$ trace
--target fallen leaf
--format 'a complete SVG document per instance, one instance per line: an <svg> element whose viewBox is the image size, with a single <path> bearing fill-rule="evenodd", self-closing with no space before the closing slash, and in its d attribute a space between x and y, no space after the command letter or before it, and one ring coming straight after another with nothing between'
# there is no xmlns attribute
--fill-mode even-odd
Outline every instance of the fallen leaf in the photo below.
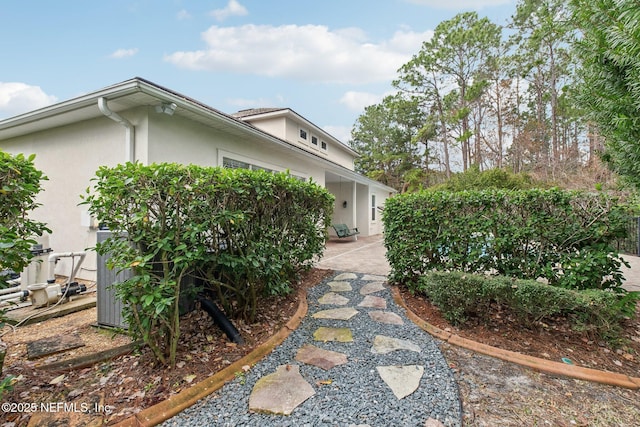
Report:
<svg viewBox="0 0 640 427"><path fill-rule="evenodd" d="M190 383L198 376L193 374L192 375L188 375L182 378L188 383Z"/></svg>
<svg viewBox="0 0 640 427"><path fill-rule="evenodd" d="M330 379L326 380L321 380L316 383L319 385L328 385L332 384L332 380Z"/></svg>
<svg viewBox="0 0 640 427"><path fill-rule="evenodd" d="M51 385L55 385L60 383L65 379L66 375L67 374L63 374L55 378L48 383Z"/></svg>

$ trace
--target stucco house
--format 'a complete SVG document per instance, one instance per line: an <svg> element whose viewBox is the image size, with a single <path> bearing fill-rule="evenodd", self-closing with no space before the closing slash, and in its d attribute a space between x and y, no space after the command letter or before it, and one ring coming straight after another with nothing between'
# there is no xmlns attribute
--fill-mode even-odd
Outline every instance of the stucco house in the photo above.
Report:
<svg viewBox="0 0 640 427"><path fill-rule="evenodd" d="M48 239L48 245L57 252L80 251L96 245L96 223L79 203L99 165L111 166L128 161L137 161L147 164L163 162L217 166L267 169L273 171L289 170L292 175L323 185L336 196L333 222L359 228L362 236L382 233L382 224L378 209L395 190L354 172L354 160L358 154L335 138L292 110L286 108L245 110L232 115L226 114L195 100L141 78L135 78L59 103L0 121L0 149L10 153L36 154L35 165L49 177L37 200L43 205L32 213L34 218L47 223L52 232ZM90 253L77 276L95 281L96 255ZM55 271L67 275L71 266L63 258Z"/></svg>

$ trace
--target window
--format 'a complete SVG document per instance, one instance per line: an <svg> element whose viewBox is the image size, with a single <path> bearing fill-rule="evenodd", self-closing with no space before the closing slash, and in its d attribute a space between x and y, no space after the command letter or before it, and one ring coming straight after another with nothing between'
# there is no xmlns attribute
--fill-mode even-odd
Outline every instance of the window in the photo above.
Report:
<svg viewBox="0 0 640 427"><path fill-rule="evenodd" d="M327 143L325 141L321 141L321 147L323 150L327 150Z"/></svg>
<svg viewBox="0 0 640 427"><path fill-rule="evenodd" d="M374 221L376 220L376 197L374 193L372 196L371 194L371 220Z"/></svg>
<svg viewBox="0 0 640 427"><path fill-rule="evenodd" d="M276 170L256 165L238 160L227 157L223 157L223 167L233 169L238 168L254 170L262 170L273 173L278 173L278 171ZM306 182L307 180L306 178L298 175L291 174L291 176L301 181Z"/></svg>
<svg viewBox="0 0 640 427"><path fill-rule="evenodd" d="M318 139L317 137L312 135L311 140L312 144L316 146L318 146Z"/></svg>
<svg viewBox="0 0 640 427"><path fill-rule="evenodd" d="M232 159L225 157L223 157L223 166L226 168L236 169L235 168L249 169L251 168L251 164L243 162L238 160Z"/></svg>
<svg viewBox="0 0 640 427"><path fill-rule="evenodd" d="M307 131L304 129L300 128L299 133L300 138L304 140L307 140Z"/></svg>

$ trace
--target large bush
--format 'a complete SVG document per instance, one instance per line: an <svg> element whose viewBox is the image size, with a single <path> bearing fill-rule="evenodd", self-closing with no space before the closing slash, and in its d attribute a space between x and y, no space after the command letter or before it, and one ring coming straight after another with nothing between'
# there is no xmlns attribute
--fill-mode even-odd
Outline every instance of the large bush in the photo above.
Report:
<svg viewBox="0 0 640 427"><path fill-rule="evenodd" d="M44 223L29 218L29 212L40 205L36 202L36 195L42 190L41 181L48 179L34 165L34 155L26 157L22 154L13 155L0 151L0 271L9 270L20 272L26 267L33 256L31 252L33 245L37 243L34 238L50 231ZM4 276L0 274L0 288L5 287Z"/></svg>
<svg viewBox="0 0 640 427"><path fill-rule="evenodd" d="M174 364L178 336L181 292L188 291L191 298L200 290L192 284L200 278L213 289L228 314L253 319L258 298L267 295L280 295L291 291L290 285L300 271L311 266L314 257L322 253L331 216L333 196L318 185L302 182L286 174L272 174L267 172L166 164L143 165L129 163L112 168L102 167L97 171L93 192L88 191L84 202L103 225L122 233L95 247L99 253L109 253L112 267L118 269L132 268L136 274L130 279L116 285L116 293L125 303L124 315L132 332L142 337L162 363Z"/></svg>
<svg viewBox="0 0 640 427"><path fill-rule="evenodd" d="M552 189L515 191L499 190L453 192L425 192L401 195L388 200L383 214L387 255L391 265L391 279L398 282L411 281L431 270L474 272L488 272L525 279L546 278L550 284L575 289L599 288L620 291L623 278L619 268L623 262L611 244L625 234L626 208L615 199L600 193L596 194Z"/></svg>
<svg viewBox="0 0 640 427"><path fill-rule="evenodd" d="M495 304L514 314L516 322L524 328L538 321L551 321L558 317L566 318L572 323L575 329L606 339L616 339L622 323L625 319L634 315L638 293L629 293L621 298L614 293L603 290L574 290L555 287L530 280L515 279L502 276L492 277L455 272L448 273L438 272L431 272L419 278L416 282L408 283L410 290L424 295L441 310L445 318L455 324L462 324L472 317L489 320Z"/></svg>

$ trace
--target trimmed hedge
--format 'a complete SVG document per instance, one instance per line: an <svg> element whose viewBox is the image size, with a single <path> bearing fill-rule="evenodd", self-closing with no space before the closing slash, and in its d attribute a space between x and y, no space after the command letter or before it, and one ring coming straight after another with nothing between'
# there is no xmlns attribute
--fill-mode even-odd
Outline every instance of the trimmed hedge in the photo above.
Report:
<svg viewBox="0 0 640 427"><path fill-rule="evenodd" d="M608 195L554 189L536 190L501 190L467 191L454 193L441 191L404 194L387 200L383 216L387 257L391 265L391 279L396 282L413 281L430 270L477 272L486 272L526 279L544 278L552 285L576 289L612 289L620 293L623 279L620 268L624 261L619 257L611 243L626 234L625 223L627 208Z"/></svg>
<svg viewBox="0 0 640 427"><path fill-rule="evenodd" d="M445 273L441 272L431 272L408 284L410 290L424 295L442 311L444 317L453 324L462 324L470 317L489 319L493 304L499 304L515 315L519 324L524 327L538 321L547 321L559 316L570 319L575 329L594 334L605 339L615 339L620 329L620 325L623 320L634 315L638 293L629 293L621 298L612 292L600 290L574 290L555 287L531 280L523 280L499 276L492 277L458 272Z"/></svg>

